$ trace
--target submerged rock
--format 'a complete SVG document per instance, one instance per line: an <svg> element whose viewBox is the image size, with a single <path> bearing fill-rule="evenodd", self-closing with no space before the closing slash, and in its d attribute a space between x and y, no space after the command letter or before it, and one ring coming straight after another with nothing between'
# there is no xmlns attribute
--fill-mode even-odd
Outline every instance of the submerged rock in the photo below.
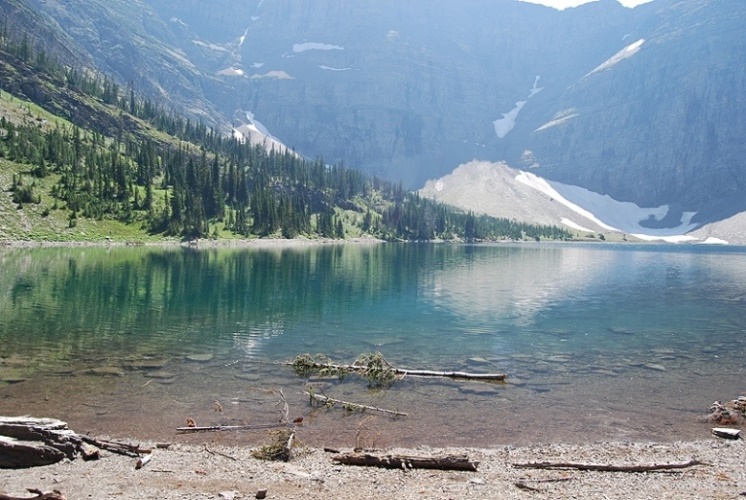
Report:
<svg viewBox="0 0 746 500"><path fill-rule="evenodd" d="M470 384L468 385L464 385L459 387L459 392L466 394L478 395L483 396L491 396L499 394L499 389L493 386L485 384Z"/></svg>
<svg viewBox="0 0 746 500"><path fill-rule="evenodd" d="M647 363L642 366L645 368L656 371L667 371L665 367L663 365L650 363Z"/></svg>
<svg viewBox="0 0 746 500"><path fill-rule="evenodd" d="M467 364L470 365L482 365L489 364L489 360L483 357L472 357L467 360Z"/></svg>
<svg viewBox="0 0 746 500"><path fill-rule="evenodd" d="M186 359L191 361L198 362L206 362L211 360L214 358L214 354L210 353L205 353L201 354L197 354L191 355L186 356Z"/></svg>
<svg viewBox="0 0 746 500"><path fill-rule="evenodd" d="M102 367L97 367L89 369L84 371L84 373L89 375L106 376L117 376L121 377L124 376L124 371L119 367L104 366Z"/></svg>
<svg viewBox="0 0 746 500"><path fill-rule="evenodd" d="M157 370L161 369L168 363L164 360L146 359L131 362L128 367L134 370Z"/></svg>

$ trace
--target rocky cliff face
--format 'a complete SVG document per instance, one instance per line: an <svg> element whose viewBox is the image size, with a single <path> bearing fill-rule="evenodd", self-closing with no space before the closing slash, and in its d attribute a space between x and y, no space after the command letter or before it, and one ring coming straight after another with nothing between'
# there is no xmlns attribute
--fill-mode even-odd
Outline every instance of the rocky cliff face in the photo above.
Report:
<svg viewBox="0 0 746 500"><path fill-rule="evenodd" d="M221 115L204 92L213 76L190 61L180 46L180 41L170 23L164 21L142 0L125 1L117 0L71 0L64 2L45 0L0 0L0 7L20 3L37 14L42 14L47 22L57 28L56 36L65 42L65 49L79 56L76 62L69 57L64 58L71 66L86 67L117 78L123 88L130 86L153 97L165 106L180 109L185 113L213 122L220 119ZM27 22L29 18L16 8L7 18L10 23ZM35 29L29 31L41 45L50 37Z"/></svg>
<svg viewBox="0 0 746 500"><path fill-rule="evenodd" d="M199 39L198 47L212 46L212 52L223 52L224 58L210 69L216 73L231 68L244 72L237 78L229 78L237 91L220 99L219 106L227 111L237 108L250 110L276 135L307 155L323 155L329 162L341 160L414 187L474 157L498 158L505 152L507 137L501 138L503 125L493 123L539 88L556 95L585 74L587 67L606 56L603 48L621 39L642 16L611 0L564 12L509 0L471 1L456 4L445 0L400 2L391 0L364 2L325 0L301 3L290 0L259 1L257 6L243 2L223 0L219 8L207 9L198 2L169 2L165 0L147 0L161 16L182 27L186 44Z"/></svg>
<svg viewBox="0 0 746 500"><path fill-rule="evenodd" d="M746 175L743 161L746 145L741 138L746 130L746 73L742 62L746 53L746 41L740 36L746 17L746 3L732 1L715 2L689 0L675 3L653 2L655 9L642 26L617 45L620 50L579 79L554 100L526 110L523 123L515 129L520 139L510 144L505 156L515 165L527 166L528 161L519 161L527 148L531 151L530 162L540 165L541 175L648 206L665 203L700 212L699 220L728 215L746 208L743 203Z"/></svg>
<svg viewBox="0 0 746 500"><path fill-rule="evenodd" d="M745 78L746 43L742 34L746 13L746 3L739 0L657 0L634 9L624 9L614 0L602 0L562 12L512 0L409 0L313 0L214 0L143 0L124 2L26 0L53 17L104 68L201 116L235 125L246 122L247 111L287 145L308 156L346 163L415 188L474 158L494 161L505 160L517 168L535 168L538 175L576 185L644 206L674 205L672 212L697 211L703 220L726 216L738 210L746 190L744 130L746 121Z"/></svg>

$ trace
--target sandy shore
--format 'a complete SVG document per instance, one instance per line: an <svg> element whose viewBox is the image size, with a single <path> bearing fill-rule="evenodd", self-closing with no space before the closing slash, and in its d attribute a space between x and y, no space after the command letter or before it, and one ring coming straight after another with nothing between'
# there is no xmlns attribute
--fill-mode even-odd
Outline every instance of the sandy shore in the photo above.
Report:
<svg viewBox="0 0 746 500"><path fill-rule="evenodd" d="M582 445L556 445L478 449L434 449L430 448L382 450L378 452L425 456L462 453L479 462L478 472L462 472L427 470L392 470L341 465L332 460L333 454L317 449L298 448L290 462L269 462L253 458L250 447L232 447L214 443L215 435L205 436L205 444L199 446L174 443L168 448L154 451L153 460L140 470L135 469L136 459L104 452L99 461L67 460L51 466L0 471L0 493L25 497L27 488L38 488L44 491L59 490L69 499L91 498L102 499L176 499L255 498L258 490L267 490L267 498L297 499L432 498L508 499L513 498L619 498L734 499L746 495L745 442L714 438L697 442L661 443L606 443ZM612 465L641 465L685 463L696 459L705 463L677 470L639 473L524 469L513 465L534 462L576 462Z"/></svg>

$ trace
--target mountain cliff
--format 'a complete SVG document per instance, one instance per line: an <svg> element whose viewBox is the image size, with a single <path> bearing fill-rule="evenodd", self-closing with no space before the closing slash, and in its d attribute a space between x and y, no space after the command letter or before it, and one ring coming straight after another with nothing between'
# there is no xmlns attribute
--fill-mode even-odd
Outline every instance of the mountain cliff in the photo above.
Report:
<svg viewBox="0 0 746 500"><path fill-rule="evenodd" d="M511 0L471 0L456 3L445 0L373 1L216 0L212 2L157 0L125 2L26 0L28 4L54 21L97 66L113 70L122 80L213 123L267 132L302 154L345 163L416 188L472 159L501 161L555 181L578 185L603 195L649 207L669 205L667 216L644 221L651 228L679 225L683 213L695 212L694 223L719 220L746 209L746 179L744 131L746 115L743 25L746 18L746 3L736 0L657 0L630 10L613 0L602 0L562 11Z"/></svg>

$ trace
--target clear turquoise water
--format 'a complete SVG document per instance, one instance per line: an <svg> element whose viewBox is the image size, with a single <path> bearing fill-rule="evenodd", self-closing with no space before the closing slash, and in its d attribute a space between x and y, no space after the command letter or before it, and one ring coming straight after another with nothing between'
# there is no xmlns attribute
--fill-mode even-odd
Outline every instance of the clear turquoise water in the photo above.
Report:
<svg viewBox="0 0 746 500"><path fill-rule="evenodd" d="M335 245L280 249L84 248L8 249L0 251L0 393L2 412L56 416L90 431L164 439L189 416L203 425L268 422L278 418L276 390L282 389L294 415L305 416L303 434L309 443L477 445L558 441L684 439L708 436L709 428L699 420L712 402L746 394L743 357L746 345L746 249L727 247L538 244L523 245L382 244L378 245ZM506 385L406 378L387 390L372 390L356 379L310 381L333 397L407 411L411 416L395 420L371 414L347 414L340 409L312 410L302 393L309 382L278 364L302 353L324 353L339 362L352 362L358 354L377 351L399 367L508 373ZM228 438L254 442L266 436L248 433Z"/></svg>

